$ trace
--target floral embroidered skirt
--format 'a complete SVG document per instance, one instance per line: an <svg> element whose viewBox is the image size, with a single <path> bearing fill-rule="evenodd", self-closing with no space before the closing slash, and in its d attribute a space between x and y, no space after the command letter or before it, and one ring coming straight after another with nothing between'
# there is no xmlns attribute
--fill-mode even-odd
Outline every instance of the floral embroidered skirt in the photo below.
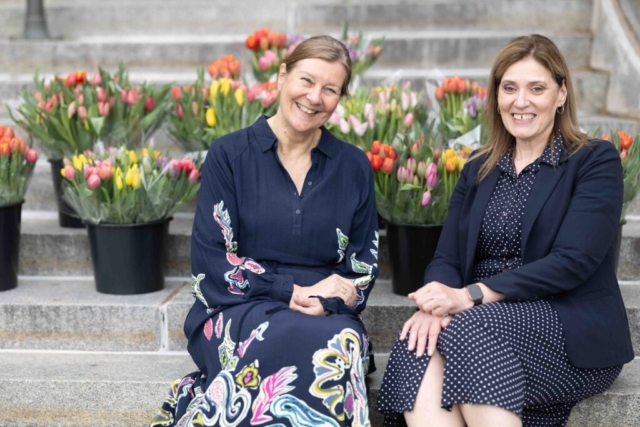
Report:
<svg viewBox="0 0 640 427"><path fill-rule="evenodd" d="M189 339L189 351L200 370L172 383L165 401L150 426L168 427L213 426L370 426L365 378L368 368L369 341L362 323L356 316L335 314L325 317L312 316L293 311L281 303L266 301L229 307L215 314Z"/></svg>

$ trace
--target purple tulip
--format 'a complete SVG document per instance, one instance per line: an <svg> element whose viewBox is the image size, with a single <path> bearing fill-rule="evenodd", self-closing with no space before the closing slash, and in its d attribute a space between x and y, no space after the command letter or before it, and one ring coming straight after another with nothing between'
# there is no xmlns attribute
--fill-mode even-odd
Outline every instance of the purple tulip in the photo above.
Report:
<svg viewBox="0 0 640 427"><path fill-rule="evenodd" d="M425 173L425 179L428 178L429 175L433 173L437 174L437 165L433 162L428 165L426 170Z"/></svg>
<svg viewBox="0 0 640 427"><path fill-rule="evenodd" d="M474 102L471 102L468 108L468 112L469 114L472 118L476 118L477 116L477 108Z"/></svg>
<svg viewBox="0 0 640 427"><path fill-rule="evenodd" d="M432 196L430 191L426 191L423 195L421 201L421 206L425 207L428 206L431 201Z"/></svg>
<svg viewBox="0 0 640 427"><path fill-rule="evenodd" d="M437 185L437 173L433 172L434 173L429 174L426 179L426 183L427 187L429 190L433 190Z"/></svg>

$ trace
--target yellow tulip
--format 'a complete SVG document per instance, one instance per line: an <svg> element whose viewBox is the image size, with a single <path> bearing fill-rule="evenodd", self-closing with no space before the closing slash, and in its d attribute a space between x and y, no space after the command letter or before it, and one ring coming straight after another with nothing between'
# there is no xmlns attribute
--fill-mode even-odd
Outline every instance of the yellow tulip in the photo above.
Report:
<svg viewBox="0 0 640 427"><path fill-rule="evenodd" d="M447 148L445 151L445 157L447 160L452 159L457 155L455 150L451 148Z"/></svg>
<svg viewBox="0 0 640 427"><path fill-rule="evenodd" d="M154 157L157 159L159 157L160 153L158 150L154 150Z"/></svg>
<svg viewBox="0 0 640 427"><path fill-rule="evenodd" d="M128 187L132 187L133 186L134 174L134 170L135 164L134 167L132 167L128 168L125 178L125 182Z"/></svg>
<svg viewBox="0 0 640 427"><path fill-rule="evenodd" d="M123 186L122 171L120 167L117 167L115 171L115 181L116 187L118 190L122 190Z"/></svg>
<svg viewBox="0 0 640 427"><path fill-rule="evenodd" d="M457 167L458 172L461 172L466 162L466 159L461 158L463 157L458 157L457 160Z"/></svg>
<svg viewBox="0 0 640 427"><path fill-rule="evenodd" d="M148 148L143 148L142 152L143 156L144 157L148 157L149 152Z"/></svg>
<svg viewBox="0 0 640 427"><path fill-rule="evenodd" d="M128 154L130 162L130 164L136 164L138 160L135 151L131 150L130 150L129 149Z"/></svg>
<svg viewBox="0 0 640 427"><path fill-rule="evenodd" d="M445 168L448 173L452 173L456 171L457 163L454 158L450 158L448 159L447 159L445 164Z"/></svg>
<svg viewBox="0 0 640 427"><path fill-rule="evenodd" d="M244 103L244 90L241 88L235 89L234 96L239 107L242 108Z"/></svg>
<svg viewBox="0 0 640 427"><path fill-rule="evenodd" d="M220 84L220 90L222 93L222 94L226 96L229 92L231 88L231 83L230 79L226 78L222 78Z"/></svg>
<svg viewBox="0 0 640 427"><path fill-rule="evenodd" d="M216 115L214 109L212 108L208 108L206 112L206 121L208 126L211 127L215 127L217 123Z"/></svg>
<svg viewBox="0 0 640 427"><path fill-rule="evenodd" d="M88 163L88 161L84 154L80 154L73 157L72 162L74 166L75 169L79 171L83 170L83 166Z"/></svg>
<svg viewBox="0 0 640 427"><path fill-rule="evenodd" d="M136 189L140 188L141 184L141 174L139 169L137 165L134 166L134 167L132 188Z"/></svg>
<svg viewBox="0 0 640 427"><path fill-rule="evenodd" d="M217 80L213 80L211 84L209 90L209 99L211 103L215 102L215 99L217 95L220 84L221 83Z"/></svg>

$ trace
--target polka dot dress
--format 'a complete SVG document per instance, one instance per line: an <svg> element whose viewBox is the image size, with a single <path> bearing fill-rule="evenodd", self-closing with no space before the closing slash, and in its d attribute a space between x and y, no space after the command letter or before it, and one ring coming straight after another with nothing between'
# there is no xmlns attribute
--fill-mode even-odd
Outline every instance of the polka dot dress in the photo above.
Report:
<svg viewBox="0 0 640 427"><path fill-rule="evenodd" d="M521 417L524 427L566 426L572 408L582 400L607 390L619 374L622 366L602 369L579 369L570 364L566 352L561 323L553 307L546 301L529 302L500 302L478 306L454 316L450 324L440 334L436 347L446 360L441 406L449 411L454 404L466 403L495 405L513 412ZM474 270L474 282L509 269L520 267L521 225L526 201L533 185L540 161L556 165L561 151L561 140L559 136L547 147L542 157L522 170L517 176L510 155L504 155L498 166L502 172L484 216L476 257L478 261ZM407 350L408 339L403 342L396 340L390 356L377 403L377 410L385 414L385 427L404 425L403 412L412 410L419 387L428 365L429 357L416 358L415 353Z"/></svg>

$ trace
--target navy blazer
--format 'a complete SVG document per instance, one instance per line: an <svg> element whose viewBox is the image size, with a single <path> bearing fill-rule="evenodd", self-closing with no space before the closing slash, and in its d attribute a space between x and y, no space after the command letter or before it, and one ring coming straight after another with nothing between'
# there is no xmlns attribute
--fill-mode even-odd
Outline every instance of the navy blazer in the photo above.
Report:
<svg viewBox="0 0 640 427"><path fill-rule="evenodd" d="M522 267L505 271L482 281L486 286L505 295L505 301L523 301L548 300L558 313L563 328L569 361L578 368L601 368L625 364L634 358L628 322L615 271L614 242L620 219L623 193L623 174L619 155L612 143L593 139L589 144L572 155L563 152L557 167L542 162L526 205L522 226ZM477 244L484 212L501 173L497 167L478 186L476 179L483 157L466 163L451 199L449 211L435 255L425 272L425 283L435 281L458 288L471 283Z"/></svg>

